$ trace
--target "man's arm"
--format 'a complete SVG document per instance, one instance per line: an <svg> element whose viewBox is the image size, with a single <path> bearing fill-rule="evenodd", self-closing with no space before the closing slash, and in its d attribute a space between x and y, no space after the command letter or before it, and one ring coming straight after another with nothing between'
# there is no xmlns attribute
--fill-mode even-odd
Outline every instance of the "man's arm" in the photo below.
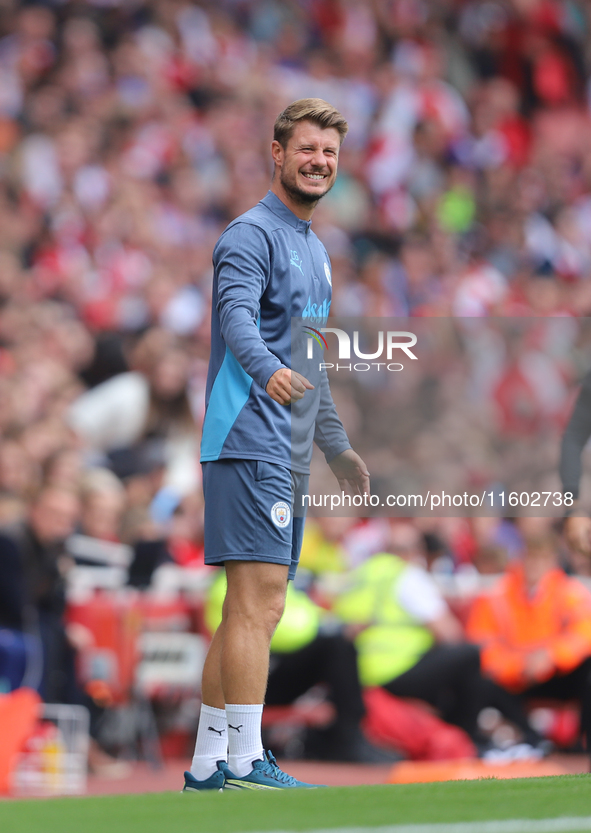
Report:
<svg viewBox="0 0 591 833"><path fill-rule="evenodd" d="M345 492L349 490L356 494L370 494L370 475L366 465L360 456L351 448L349 448L339 454L328 463L338 481L341 488Z"/></svg>
<svg viewBox="0 0 591 833"><path fill-rule="evenodd" d="M546 640L545 646L549 659L555 670L562 674L566 674L578 667L591 652L591 593L575 578L566 580L564 589L554 595L559 597L554 603L560 623L559 631Z"/></svg>
<svg viewBox="0 0 591 833"><path fill-rule="evenodd" d="M560 462L560 474L562 482L563 492L571 492L575 501L565 522L564 532L570 547L591 556L591 520L586 513L583 513L578 505L580 480L582 465L581 461L583 449L591 435L591 373L588 373L583 380L581 389L570 419L562 438Z"/></svg>
<svg viewBox="0 0 591 833"><path fill-rule="evenodd" d="M238 223L223 234L214 251L214 263L218 279L218 296L217 305L223 339L244 370L279 404L285 405L302 398L306 390L314 388L305 377L290 370L268 348L261 336L257 322L260 314L260 300L270 279L271 255L268 239L260 228L244 223Z"/></svg>
<svg viewBox="0 0 591 833"><path fill-rule="evenodd" d="M261 337L257 323L260 313L260 300L269 282L271 267L271 253L268 239L260 228L244 223L238 223L224 232L214 250L214 266L217 277L217 305L222 335L226 344L242 367L262 388L266 389L270 379L279 370L286 369L282 362L270 351Z"/></svg>
<svg viewBox="0 0 591 833"><path fill-rule="evenodd" d="M355 494L369 494L369 473L365 464L361 458L352 448L333 401L326 372L322 374L320 386L320 403L315 426L314 440L325 456L327 461L344 492L350 490Z"/></svg>
<svg viewBox="0 0 591 833"><path fill-rule="evenodd" d="M447 604L433 578L425 569L415 564L409 563L400 578L396 586L395 599L407 613L431 631L435 639L439 643L453 644L465 641L462 626Z"/></svg>

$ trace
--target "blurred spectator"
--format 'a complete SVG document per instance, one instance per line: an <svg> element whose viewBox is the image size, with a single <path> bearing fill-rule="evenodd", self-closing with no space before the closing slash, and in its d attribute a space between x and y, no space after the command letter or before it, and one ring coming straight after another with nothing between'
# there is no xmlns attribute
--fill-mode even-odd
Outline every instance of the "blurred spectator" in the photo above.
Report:
<svg viewBox="0 0 591 833"><path fill-rule="evenodd" d="M54 486L61 486L75 490L80 486L83 473L83 461L82 456L79 450L73 447L65 447L61 448L45 461L42 474L43 483Z"/></svg>
<svg viewBox="0 0 591 833"><path fill-rule="evenodd" d="M111 378L83 394L72 405L69 412L70 424L88 447L96 451L121 453L135 448L140 466L158 441L163 443L166 468L165 485L182 494L194 488L197 484L195 427L187 392L189 366L188 357L171 334L161 330L151 330L139 341L133 352L132 363L137 369ZM120 473L129 476L131 472Z"/></svg>
<svg viewBox="0 0 591 833"><path fill-rule="evenodd" d="M358 631L355 643L358 651L361 683L366 686L381 686L395 696L419 698L438 708L443 718L465 730L475 742L482 742L477 725L477 716L484 705L481 696L479 652L477 647L464 642L461 624L452 614L432 579L419 563L424 560L420 535L411 524L401 523L392 527L391 549L398 554L381 553L373 556L351 574L344 591L335 601L334 612Z"/></svg>
<svg viewBox="0 0 591 833"><path fill-rule="evenodd" d="M557 541L546 519L524 519L522 523L524 543L522 559L512 565L491 591L474 602L467 625L467 636L481 646L482 671L508 691L518 695L523 702L526 698L578 699L581 704L581 732L588 739L591 733L591 593L576 579L567 577L557 564Z"/></svg>
<svg viewBox="0 0 591 833"><path fill-rule="evenodd" d="M19 441L15 439L5 438L0 444L0 487L5 494L24 499L30 498L37 484L41 473Z"/></svg>
<svg viewBox="0 0 591 833"><path fill-rule="evenodd" d="M203 501L202 492L186 496L174 510L170 523L167 542L168 550L176 564L193 569L199 569L210 570L204 563L204 532Z"/></svg>
<svg viewBox="0 0 591 833"><path fill-rule="evenodd" d="M74 676L74 652L68 637L64 620L65 602L65 574L69 561L64 553L64 542L74 529L79 517L80 507L77 493L62 487L44 486L34 498L27 519L4 529L0 538L0 555L2 570L0 616L3 625L38 636L42 646L42 672L37 684L44 699L49 702L76 702L77 692Z"/></svg>
<svg viewBox="0 0 591 833"><path fill-rule="evenodd" d="M307 521L304 533L299 563L300 567L310 571L315 574L340 573L348 568L347 554L343 544L343 540L347 532L355 524L351 518L323 517Z"/></svg>
<svg viewBox="0 0 591 833"><path fill-rule="evenodd" d="M97 468L87 472L81 481L81 511L79 531L83 534L100 540L116 542L120 540L122 518L126 507L126 500L125 489L117 477L110 470Z"/></svg>

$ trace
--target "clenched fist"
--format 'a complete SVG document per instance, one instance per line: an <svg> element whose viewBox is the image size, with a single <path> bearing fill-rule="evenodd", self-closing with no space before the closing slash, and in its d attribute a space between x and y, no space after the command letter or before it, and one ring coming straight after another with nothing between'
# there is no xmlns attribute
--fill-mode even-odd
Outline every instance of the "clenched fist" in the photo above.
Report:
<svg viewBox="0 0 591 833"><path fill-rule="evenodd" d="M282 405L288 405L303 398L306 390L313 390L314 386L302 375L287 368L281 368L271 376L266 388L267 394L276 402Z"/></svg>

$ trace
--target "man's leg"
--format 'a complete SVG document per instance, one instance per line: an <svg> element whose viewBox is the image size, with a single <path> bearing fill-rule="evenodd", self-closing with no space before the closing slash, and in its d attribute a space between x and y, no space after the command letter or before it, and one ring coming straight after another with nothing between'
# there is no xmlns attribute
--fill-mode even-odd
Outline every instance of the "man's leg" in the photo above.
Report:
<svg viewBox="0 0 591 833"><path fill-rule="evenodd" d="M337 721L340 727L347 725L358 726L365 713L361 687L358 676L356 651L352 642L339 634L332 635L319 635L306 646L292 653L276 655L277 665L272 667L265 701L271 705L284 705L292 702L318 683L326 684L329 690L328 695L335 708Z"/></svg>
<svg viewBox="0 0 591 833"><path fill-rule="evenodd" d="M482 694L481 701L484 707L491 707L496 709L522 733L524 742L534 747L538 747L544 738L530 725L525 704L525 699L522 693L514 693L507 690L491 679L483 676L482 681Z"/></svg>
<svg viewBox="0 0 591 833"><path fill-rule="evenodd" d="M396 696L422 699L439 709L445 721L453 723L466 731L474 741L479 741L477 717L481 707L479 700L480 661L478 648L472 644L462 643L458 644L442 644L432 647L412 668L383 686L388 691Z"/></svg>
<svg viewBox="0 0 591 833"><path fill-rule="evenodd" d="M562 675L556 675L545 682L532 686L524 692L524 696L533 698L546 697L567 700L574 698L580 699L581 705L581 722L580 731L586 742L587 753L591 753L591 657L589 657L572 671Z"/></svg>
<svg viewBox="0 0 591 833"><path fill-rule="evenodd" d="M214 707L222 710L225 708L225 704L221 682L221 653L223 641L223 631L224 625L222 621L215 633L210 644L205 661L202 673L202 702Z"/></svg>
<svg viewBox="0 0 591 833"><path fill-rule="evenodd" d="M270 641L283 612L287 585L288 567L283 565L252 561L248 562L235 561L226 563L228 586L223 614L223 636L221 650L221 686L224 694L228 724L229 768L238 778L247 774L252 770L252 762L263 757L261 730L262 713L268 675Z"/></svg>
<svg viewBox="0 0 591 833"><path fill-rule="evenodd" d="M230 561L226 563L227 591L224 603L221 623L212 640L203 669L202 680L202 709L191 773L199 780L205 779L215 771L217 761L226 759L226 746L230 743L230 767L235 774L244 775L252 769L252 761L263 756L260 724L268 674L270 640L282 614L285 601L288 566L252 561ZM226 703L232 715L228 725Z"/></svg>
<svg viewBox="0 0 591 833"><path fill-rule="evenodd" d="M283 467L251 460L225 460L203 464L203 483L205 498L205 538L206 564L225 563L228 584L221 624L212 642L203 672L202 687L203 711L225 709L231 760L236 768L243 774L248 759L248 774L252 769L252 761L263 757L260 727L268 670L270 640L284 608L287 579L295 574L304 520L278 516L275 511L278 501L290 506L292 494L292 474ZM268 785L274 788L302 785L282 776L278 779L274 775ZM204 736L198 731L195 755L198 760L204 753ZM215 762L213 753L209 753L208 766L211 771ZM221 500L219 496L229 496L232 500ZM266 758L261 764L264 769L269 762ZM219 761L226 757L218 754Z"/></svg>
<svg viewBox="0 0 591 833"><path fill-rule="evenodd" d="M284 705L292 702L315 685L322 683L328 685L328 697L335 707L335 718L329 727L307 730L305 747L307 756L327 760L349 760L373 762L387 762L385 756L379 761L379 753L364 738L360 725L365 712L357 667L357 655L353 643L340 634L328 635L319 635L310 643L296 652L273 655L265 703L272 705Z"/></svg>
<svg viewBox="0 0 591 833"><path fill-rule="evenodd" d="M223 624L220 625L211 642L202 673L202 703L196 741L195 751L190 770L192 775L199 781L204 781L216 772L218 760L227 761L227 723L224 698L221 686L221 649L223 638Z"/></svg>

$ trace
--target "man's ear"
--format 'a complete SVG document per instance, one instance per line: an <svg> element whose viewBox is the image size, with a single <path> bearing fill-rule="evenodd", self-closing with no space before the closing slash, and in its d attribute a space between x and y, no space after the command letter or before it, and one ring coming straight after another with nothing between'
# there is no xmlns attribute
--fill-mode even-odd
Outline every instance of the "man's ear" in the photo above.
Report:
<svg viewBox="0 0 591 833"><path fill-rule="evenodd" d="M284 157L285 152L283 147L277 140L273 140L271 146L271 151L273 160L276 166L281 167Z"/></svg>

